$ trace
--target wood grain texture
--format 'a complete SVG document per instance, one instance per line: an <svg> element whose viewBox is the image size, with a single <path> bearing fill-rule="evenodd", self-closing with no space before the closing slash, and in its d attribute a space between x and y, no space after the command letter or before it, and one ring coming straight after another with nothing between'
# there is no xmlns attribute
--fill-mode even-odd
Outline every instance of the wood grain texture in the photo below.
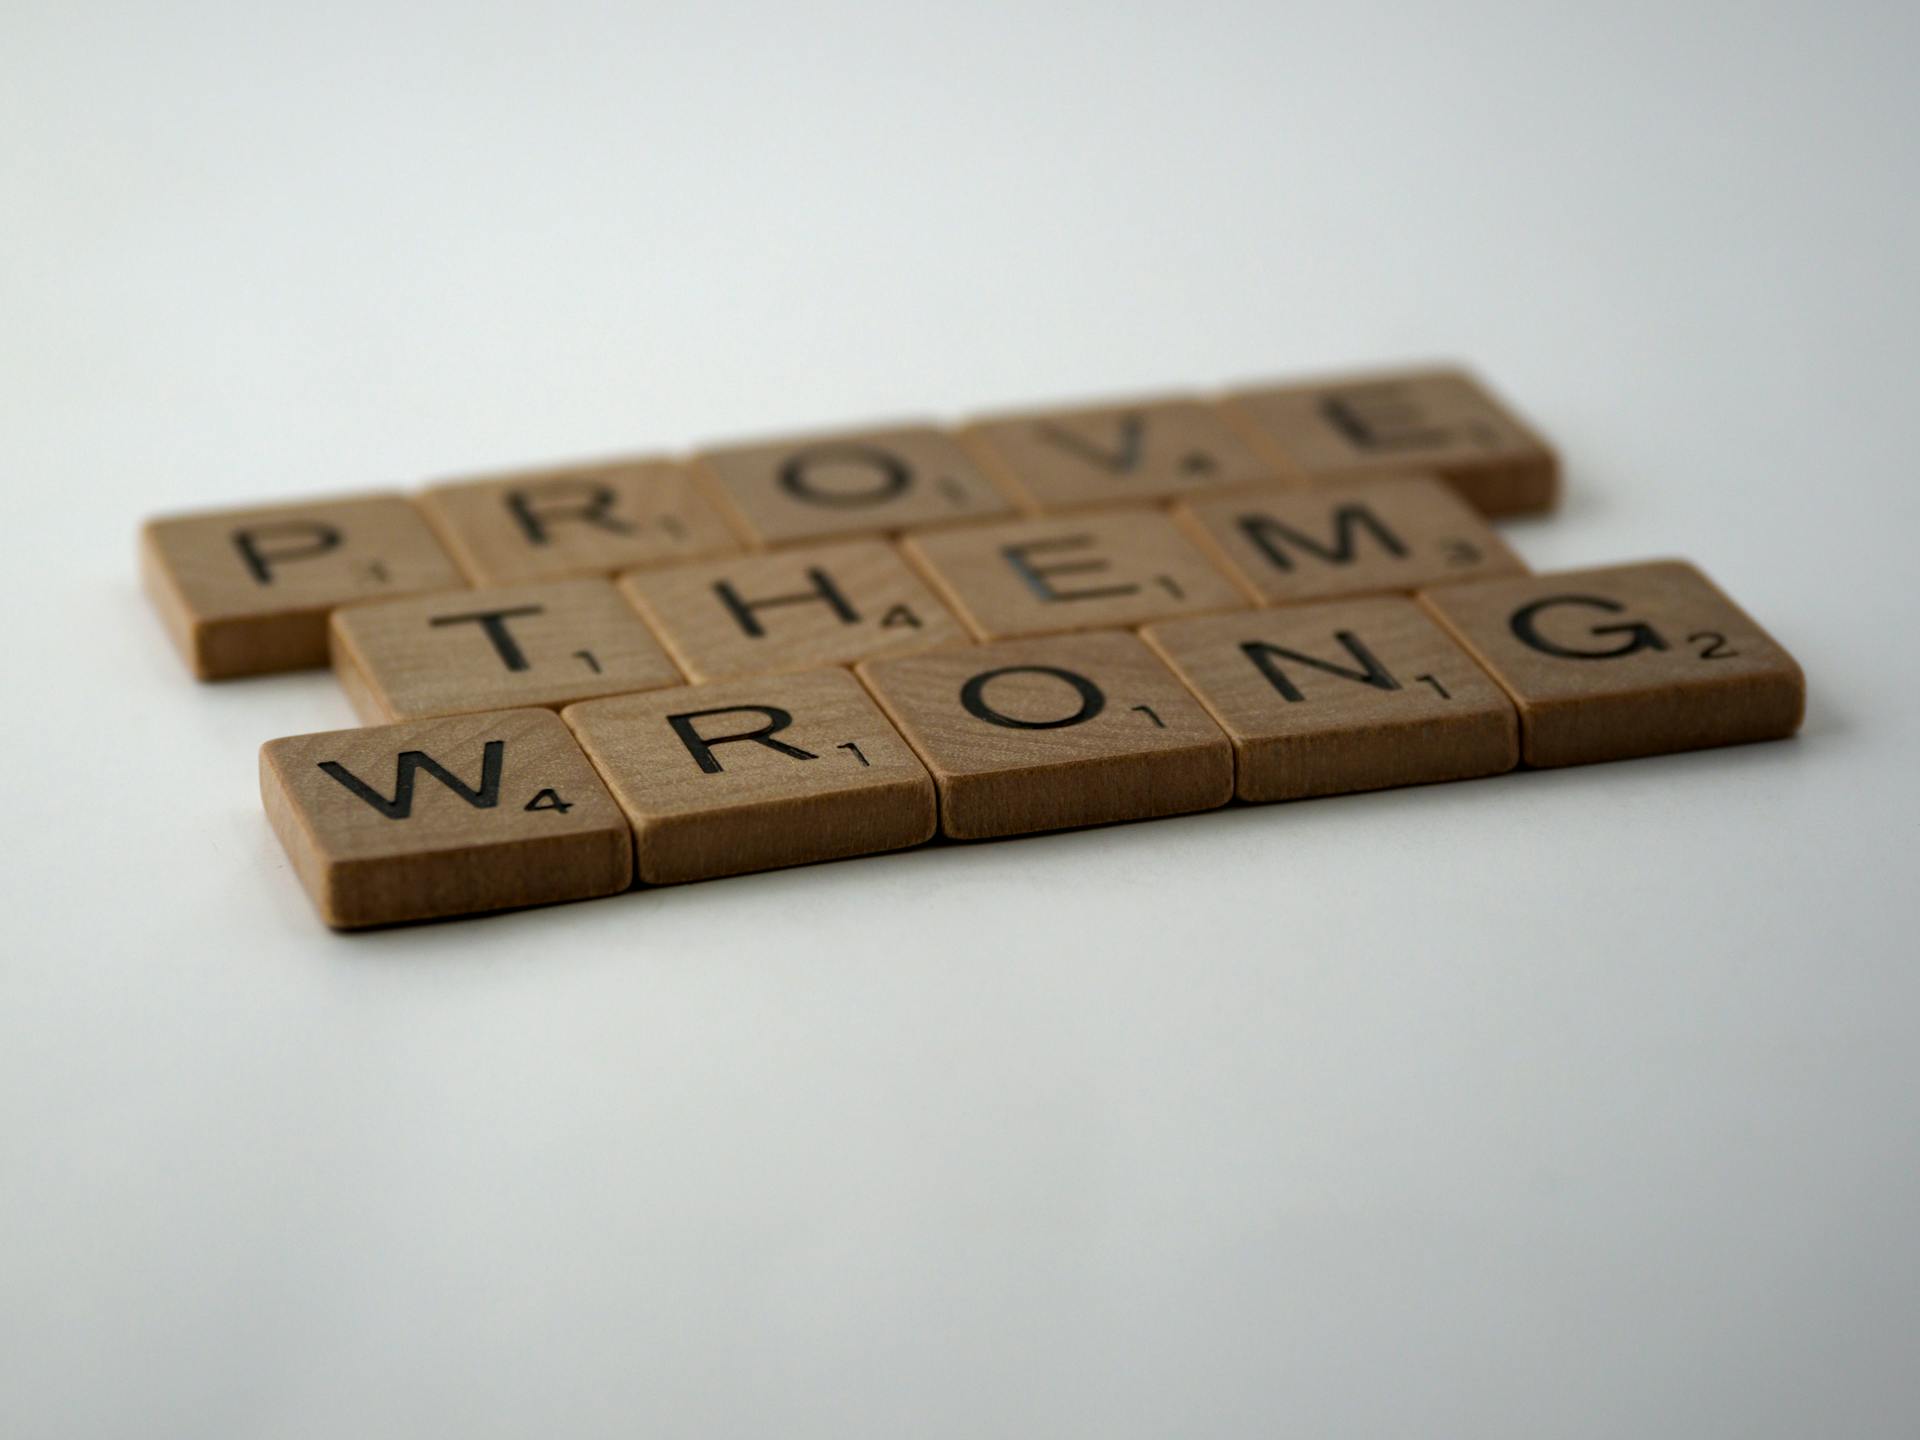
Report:
<svg viewBox="0 0 1920 1440"><path fill-rule="evenodd" d="M466 588L466 580L413 505L395 493L164 516L148 521L141 534L141 567L146 588L175 644L198 678L211 680L323 666L328 662L327 616L334 607L355 601Z"/></svg>
<svg viewBox="0 0 1920 1440"><path fill-rule="evenodd" d="M1792 657L1696 568L1684 561L1661 561L1443 587L1420 593L1419 600L1509 693L1519 709L1524 763L1535 766L1579 764L1776 738L1794 734L1804 716L1805 682Z"/></svg>
<svg viewBox="0 0 1920 1440"><path fill-rule="evenodd" d="M268 818L323 919L335 928L355 928L606 895L625 889L632 878L631 838L625 820L558 715L549 710L516 710L292 737L267 742L260 751L260 785Z"/></svg>
<svg viewBox="0 0 1920 1440"><path fill-rule="evenodd" d="M690 679L702 682L755 674L794 673L876 656L904 654L969 641L965 630L887 541L866 540L765 553L621 576L620 587Z"/></svg>
<svg viewBox="0 0 1920 1440"><path fill-rule="evenodd" d="M1518 764L1518 725L1514 707L1500 687L1409 597L1376 597L1171 622L1147 627L1141 635L1195 694L1233 742L1238 798L1261 803L1500 774Z"/></svg>
<svg viewBox="0 0 1920 1440"><path fill-rule="evenodd" d="M1538 512L1552 508L1558 493L1558 460L1551 447L1475 377L1458 368L1436 367L1327 378L1237 391L1224 399L1222 410L1264 455L1288 462L1314 481L1414 470L1438 474L1484 515Z"/></svg>
<svg viewBox="0 0 1920 1440"><path fill-rule="evenodd" d="M978 839L1200 811L1227 803L1234 786L1232 746L1199 703L1137 637L1117 631L1097 634L1003 642L974 649L863 663L855 670L933 776L939 794L941 830L955 839Z"/></svg>
<svg viewBox="0 0 1920 1440"><path fill-rule="evenodd" d="M1430 476L1406 474L1310 487L1269 487L1233 495L1197 498L1173 507L1174 518L1208 555L1262 605L1282 605L1369 594L1406 593L1435 584L1526 572L1526 566L1489 525L1446 484Z"/></svg>
<svg viewBox="0 0 1920 1440"><path fill-rule="evenodd" d="M981 417L962 427L962 440L1027 512L1044 514L1171 498L1217 489L1302 478L1285 457L1258 452L1217 409L1187 396L1168 396L1131 402Z"/></svg>
<svg viewBox="0 0 1920 1440"><path fill-rule="evenodd" d="M849 672L830 669L585 702L562 713L632 824L639 877L648 885L692 881L905 848L930 840L937 824L933 784L924 767Z"/></svg>
<svg viewBox="0 0 1920 1440"><path fill-rule="evenodd" d="M333 614L331 628L333 668L364 721L375 723L530 706L555 707L599 696L682 685L684 677L610 579L586 578L531 583L344 607Z"/></svg>
<svg viewBox="0 0 1920 1440"><path fill-rule="evenodd" d="M710 492L757 547L768 548L848 537L892 534L910 528L1012 514L1012 505L952 435L926 423L775 440L703 450L693 464Z"/></svg>
<svg viewBox="0 0 1920 1440"><path fill-rule="evenodd" d="M421 493L419 505L469 579L477 586L599 575L736 553L744 546L686 466L660 459L633 459L553 468L438 483Z"/></svg>
<svg viewBox="0 0 1920 1440"><path fill-rule="evenodd" d="M908 535L901 550L929 580L977 638L989 640L1130 626L1161 618L1246 608L1250 600L1163 510L1137 507L1076 515L1000 522Z"/></svg>

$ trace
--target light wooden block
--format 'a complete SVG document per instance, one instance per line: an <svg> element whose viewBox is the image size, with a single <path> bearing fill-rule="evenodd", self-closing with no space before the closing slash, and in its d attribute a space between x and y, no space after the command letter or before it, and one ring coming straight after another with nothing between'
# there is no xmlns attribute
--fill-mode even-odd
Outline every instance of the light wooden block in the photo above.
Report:
<svg viewBox="0 0 1920 1440"><path fill-rule="evenodd" d="M978 639L989 640L1130 626L1157 619L1246 608L1249 599L1163 510L1135 508L1048 518L1010 521L908 535L901 547Z"/></svg>
<svg viewBox="0 0 1920 1440"><path fill-rule="evenodd" d="M925 769L849 671L830 669L584 702L562 712L633 826L639 878L650 885L684 882L893 850L924 843L936 833L934 787Z"/></svg>
<svg viewBox="0 0 1920 1440"><path fill-rule="evenodd" d="M757 547L768 548L854 536L891 534L910 528L1011 514L1012 506L950 433L923 424L711 448L696 455L693 463L715 497Z"/></svg>
<svg viewBox="0 0 1920 1440"><path fill-rule="evenodd" d="M1258 449L1276 462L1287 462L1313 480L1344 479L1389 472L1422 471L1438 474L1484 515L1502 515L1544 511L1554 506L1558 489L1558 462L1554 452L1532 429L1473 376L1459 369L1443 367L1332 378L1243 390L1226 397L1223 408Z"/></svg>
<svg viewBox="0 0 1920 1440"><path fill-rule="evenodd" d="M886 541L868 540L753 555L621 576L621 589L664 642L677 665L696 683L756 674L793 673L878 656L903 654L968 641L964 629Z"/></svg>
<svg viewBox="0 0 1920 1440"><path fill-rule="evenodd" d="M357 713L370 724L529 706L555 707L599 696L682 685L685 679L610 579L589 578L542 582L351 606L335 611L331 621L333 666Z"/></svg>
<svg viewBox="0 0 1920 1440"><path fill-rule="evenodd" d="M141 534L141 561L145 585L177 647L200 679L218 679L322 666L328 662L327 620L330 610L348 602L465 588L466 580L413 505L395 493L165 516L148 521Z"/></svg>
<svg viewBox="0 0 1920 1440"><path fill-rule="evenodd" d="M1444 483L1430 476L1388 476L1309 488L1273 487L1182 502L1173 512L1178 524L1261 605L1279 605L1381 593L1406 593L1439 583L1526 572L1526 566L1477 512Z"/></svg>
<svg viewBox="0 0 1920 1440"><path fill-rule="evenodd" d="M1420 601L1509 693L1519 709L1524 763L1541 767L1594 762L1785 737L1798 730L1804 712L1805 682L1797 662L1690 563L1664 561L1481 582L1421 592Z"/></svg>
<svg viewBox="0 0 1920 1440"><path fill-rule="evenodd" d="M1217 409L1192 398L1173 396L1127 403L982 417L964 426L961 437L1028 512L1051 513L1171 498L1212 490L1302 477L1284 458L1260 454Z"/></svg>
<svg viewBox="0 0 1920 1440"><path fill-rule="evenodd" d="M325 922L337 928L353 928L608 895L631 883L632 847L626 821L558 715L549 710L516 710L292 737L267 742L260 750L260 788L269 820Z"/></svg>
<svg viewBox="0 0 1920 1440"><path fill-rule="evenodd" d="M855 670L932 774L939 794L941 830L955 839L980 839L1206 810L1226 803L1234 788L1232 746L1200 704L1138 638L1128 633L1108 633L1005 642L974 649L863 663Z"/></svg>
<svg viewBox="0 0 1920 1440"><path fill-rule="evenodd" d="M419 504L474 585L499 585L615 573L740 552L741 541L686 467L661 459L606 462L440 483L422 492Z"/></svg>
<svg viewBox="0 0 1920 1440"><path fill-rule="evenodd" d="M1514 707L1500 687L1408 597L1358 599L1156 624L1141 635L1194 693L1231 739L1235 751L1237 795L1246 801L1277 801L1492 775L1511 770L1518 762L1518 726Z"/></svg>

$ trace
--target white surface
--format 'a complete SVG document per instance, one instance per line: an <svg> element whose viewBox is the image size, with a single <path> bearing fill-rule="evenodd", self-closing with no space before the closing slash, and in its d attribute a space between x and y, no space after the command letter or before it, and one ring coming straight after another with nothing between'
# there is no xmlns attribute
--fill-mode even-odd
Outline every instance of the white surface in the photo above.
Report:
<svg viewBox="0 0 1920 1440"><path fill-rule="evenodd" d="M0 1017L0 1434L39 1436L1913 1435L1920 1424L1920 1063L1915 1038L1914 336L1920 335L1920 118L1911 5L1353 8L699 8L8 4L0 21L0 423L9 662ZM253 752L264 738L351 722L326 675L195 687L136 592L131 542L144 513L828 423L1454 354L1479 365L1565 448L1571 492L1561 515L1509 531L1538 567L1682 553L1699 561L1804 661L1814 696L1804 737L1786 744L908 854L346 940L320 930L259 814Z"/></svg>

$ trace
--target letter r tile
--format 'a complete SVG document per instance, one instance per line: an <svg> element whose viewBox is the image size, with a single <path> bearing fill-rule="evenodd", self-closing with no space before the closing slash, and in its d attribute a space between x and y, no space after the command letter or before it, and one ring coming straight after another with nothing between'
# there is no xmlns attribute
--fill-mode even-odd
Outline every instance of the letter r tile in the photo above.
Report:
<svg viewBox="0 0 1920 1440"><path fill-rule="evenodd" d="M1540 767L1595 762L1785 737L1797 731L1804 713L1805 683L1799 665L1754 621L1690 563L1665 561L1470 583L1421 592L1418 599L1511 696L1520 714L1523 762Z"/></svg>
<svg viewBox="0 0 1920 1440"><path fill-rule="evenodd" d="M676 883L893 850L923 843L935 832L935 797L927 771L852 675L844 669L825 669L591 701L570 707L562 715L602 774L633 828L640 879L647 884Z"/></svg>
<svg viewBox="0 0 1920 1440"><path fill-rule="evenodd" d="M943 833L957 839L980 839L1206 810L1226 803L1233 791L1232 750L1225 736L1197 701L1137 637L1122 631L1007 642L858 665L855 670L935 778Z"/></svg>

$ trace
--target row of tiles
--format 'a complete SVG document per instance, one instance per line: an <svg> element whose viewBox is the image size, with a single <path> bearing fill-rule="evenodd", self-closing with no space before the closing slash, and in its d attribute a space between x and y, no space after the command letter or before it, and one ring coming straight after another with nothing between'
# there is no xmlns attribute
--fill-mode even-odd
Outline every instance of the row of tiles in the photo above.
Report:
<svg viewBox="0 0 1920 1440"><path fill-rule="evenodd" d="M331 660L363 719L378 722L527 705L557 706L598 696L899 656L971 643L1134 626L1175 618L1364 594L1410 592L1437 583L1524 572L1525 566L1488 526L1441 483L1428 477L1390 477L1323 489L1271 488L1183 503L1170 512L1138 507L1063 517L998 522L752 554L600 578L548 581L350 605L331 612Z"/></svg>
<svg viewBox="0 0 1920 1440"><path fill-rule="evenodd" d="M860 536L891 536L938 527L1221 495L1252 486L1336 483L1407 471L1437 476L1482 515L1547 509L1556 494L1557 463L1551 449L1486 388L1459 370L1429 370L1269 387L1212 401L1183 397L983 419L955 429L903 426L705 450L685 461L642 459L439 484L413 500L395 493L159 518L143 531L143 561L154 596L195 672L212 679L325 664L325 614L340 604L472 585L491 586L656 567Z"/></svg>
<svg viewBox="0 0 1920 1440"><path fill-rule="evenodd" d="M632 883L667 884L897 849L945 836L973 840L1205 810L1238 799L1267 802L1498 774L1516 767L1576 764L1788 736L1800 726L1805 684L1795 660L1690 564L1658 563L1467 582L1422 592L1162 621L1141 629L995 642L809 671L600 698L565 707L466 714L270 741L260 753L263 802L297 870L329 924L355 927L609 894Z"/></svg>

